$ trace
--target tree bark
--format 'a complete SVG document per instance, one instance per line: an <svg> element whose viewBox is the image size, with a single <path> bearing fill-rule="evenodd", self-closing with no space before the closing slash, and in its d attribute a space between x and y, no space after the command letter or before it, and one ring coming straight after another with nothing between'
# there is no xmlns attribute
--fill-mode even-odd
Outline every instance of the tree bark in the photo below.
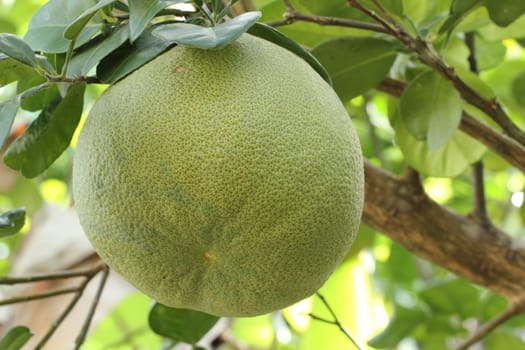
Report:
<svg viewBox="0 0 525 350"><path fill-rule="evenodd" d="M475 283L486 287L499 294L508 298L510 302L522 304L525 293L525 244L511 237L489 223L477 221L475 217L462 215L436 203L425 194L417 176L397 177L365 161L365 202L363 216L363 222L386 235L416 255L445 268Z"/></svg>

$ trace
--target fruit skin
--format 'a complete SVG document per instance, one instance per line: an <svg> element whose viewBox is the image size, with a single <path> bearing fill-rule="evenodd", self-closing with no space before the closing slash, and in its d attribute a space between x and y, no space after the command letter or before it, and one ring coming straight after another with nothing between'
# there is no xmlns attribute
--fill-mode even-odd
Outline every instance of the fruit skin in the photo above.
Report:
<svg viewBox="0 0 525 350"><path fill-rule="evenodd" d="M144 293L168 306L193 309L221 316L252 316L280 309L311 295L323 284L344 257L351 245L360 220L363 201L363 162L358 139L345 109L330 86L303 60L279 46L244 33L239 39L219 50L203 50L178 46L165 53L106 90L93 107L80 134L74 161L73 177L74 197L82 226L96 250L108 265Z"/></svg>

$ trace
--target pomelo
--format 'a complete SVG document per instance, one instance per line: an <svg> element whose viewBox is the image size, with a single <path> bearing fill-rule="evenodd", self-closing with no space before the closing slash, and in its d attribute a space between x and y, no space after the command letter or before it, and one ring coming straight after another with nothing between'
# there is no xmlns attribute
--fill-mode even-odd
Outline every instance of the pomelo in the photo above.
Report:
<svg viewBox="0 0 525 350"><path fill-rule="evenodd" d="M221 316L254 316L285 307L314 293L327 279L349 250L360 221L363 201L363 162L359 142L347 112L330 86L302 59L285 49L259 38L245 34L219 51L176 46L107 89L94 105L79 136L74 162L73 186L76 205L82 226L96 250L108 265L144 293L168 306L193 309Z"/></svg>

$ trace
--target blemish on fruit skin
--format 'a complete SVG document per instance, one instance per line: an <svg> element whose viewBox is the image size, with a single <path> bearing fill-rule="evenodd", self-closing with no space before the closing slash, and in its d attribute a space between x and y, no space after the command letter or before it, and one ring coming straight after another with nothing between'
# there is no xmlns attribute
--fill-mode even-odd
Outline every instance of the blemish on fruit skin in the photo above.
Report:
<svg viewBox="0 0 525 350"><path fill-rule="evenodd" d="M204 254L204 259L207 260L214 260L215 256L212 251L206 251Z"/></svg>
<svg viewBox="0 0 525 350"><path fill-rule="evenodd" d="M175 72L178 73L183 73L185 70L186 69L182 66L178 66L175 68Z"/></svg>

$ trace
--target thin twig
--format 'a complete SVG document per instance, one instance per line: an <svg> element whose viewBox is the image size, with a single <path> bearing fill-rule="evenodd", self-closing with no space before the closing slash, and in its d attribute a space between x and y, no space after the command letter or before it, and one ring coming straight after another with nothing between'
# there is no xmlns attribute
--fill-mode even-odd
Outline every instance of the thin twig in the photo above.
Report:
<svg viewBox="0 0 525 350"><path fill-rule="evenodd" d="M85 280L80 287L80 291L77 292L64 311L60 315L53 323L48 331L35 347L35 350L43 349L43 347L51 337L74 307L80 298L84 289L89 281L89 279Z"/></svg>
<svg viewBox="0 0 525 350"><path fill-rule="evenodd" d="M274 27L291 24L297 21L309 22L327 26L336 26L349 28L360 29L382 33L387 33L383 27L374 23L365 22L349 19L335 17L314 15L303 13L296 10L293 6L290 1L283 0L286 10L282 20L267 22L266 24Z"/></svg>
<svg viewBox="0 0 525 350"><path fill-rule="evenodd" d="M85 289L88 284L97 273L107 268L106 265L101 262L99 262L90 269L86 270L91 272L83 277L86 279L77 287L77 290L70 302L64 310L54 322L46 333L36 346L35 349L36 350L42 349L51 337L76 305L83 293Z"/></svg>
<svg viewBox="0 0 525 350"><path fill-rule="evenodd" d="M480 222L481 224L490 225L490 220L487 212L485 191L484 184L484 171L483 162L480 160L472 165L472 176L473 198L473 207L471 216ZM469 68L471 72L477 75L479 74L478 64L477 62L475 44L475 36L471 31L465 34L465 43L469 50L468 63L469 61Z"/></svg>
<svg viewBox="0 0 525 350"><path fill-rule="evenodd" d="M284 5L287 12L294 12L295 10L295 9L290 0L283 0Z"/></svg>
<svg viewBox="0 0 525 350"><path fill-rule="evenodd" d="M471 346L478 342L486 336L492 331L508 320L524 312L523 311L521 305L512 305L506 310L502 313L490 321L485 324L477 330L464 342L457 347L456 350L466 350Z"/></svg>
<svg viewBox="0 0 525 350"><path fill-rule="evenodd" d="M365 348L356 341L346 327L343 326L337 317L335 313L323 295L318 292L316 294L329 312L333 320L331 320L321 317L315 315L311 313L309 315L312 319L320 321L324 323L331 324L337 326L342 333L351 341L358 350L364 350Z"/></svg>
<svg viewBox="0 0 525 350"><path fill-rule="evenodd" d="M400 37L402 33L398 30L398 26L395 22L396 27L392 27L387 21L373 11L367 8L355 0L348 0L348 4L364 13L377 22L386 30L386 32L396 37ZM391 22L393 20L390 18Z"/></svg>
<svg viewBox="0 0 525 350"><path fill-rule="evenodd" d="M47 274L32 276L10 277L4 277L0 278L0 285L9 285L29 283L61 279L66 279L78 277L86 277L91 276L99 271L105 265L100 261L92 267L86 269L67 271L57 273Z"/></svg>
<svg viewBox="0 0 525 350"><path fill-rule="evenodd" d="M470 71L477 75L479 74L479 70L476 56L475 41L475 37L473 33L469 32L465 34L465 40L464 40L466 45L469 50L469 54L468 58L469 66Z"/></svg>
<svg viewBox="0 0 525 350"><path fill-rule="evenodd" d="M87 334L95 311L106 283L109 273L109 268L105 265L98 288L87 315L81 330L75 342L75 349L79 349L84 342L85 338Z"/></svg>
<svg viewBox="0 0 525 350"><path fill-rule="evenodd" d="M10 305L13 304L32 301L56 296L78 292L79 288L77 287L71 287L69 288L58 289L50 291L34 294L29 295L21 296L0 300L0 306Z"/></svg>
<svg viewBox="0 0 525 350"><path fill-rule="evenodd" d="M377 134L377 129L371 119L371 113L369 113L369 109L371 105L370 96L367 94L363 95L364 99L364 108L365 120L367 124L368 128L368 133L371 143L373 151L373 155L378 159L381 166L384 167L386 166L386 162L383 155L382 149L383 149L380 143L380 140Z"/></svg>
<svg viewBox="0 0 525 350"><path fill-rule="evenodd" d="M473 206L471 216L477 220L482 224L486 225L490 225L490 220L487 212L485 191L484 184L484 171L483 162L480 160L472 165L472 176L473 198Z"/></svg>
<svg viewBox="0 0 525 350"><path fill-rule="evenodd" d="M98 84L102 83L97 77L93 76L82 76L84 75L71 77L63 76L59 76L46 74L45 76L48 82L53 83L77 83L84 82L88 84Z"/></svg>

